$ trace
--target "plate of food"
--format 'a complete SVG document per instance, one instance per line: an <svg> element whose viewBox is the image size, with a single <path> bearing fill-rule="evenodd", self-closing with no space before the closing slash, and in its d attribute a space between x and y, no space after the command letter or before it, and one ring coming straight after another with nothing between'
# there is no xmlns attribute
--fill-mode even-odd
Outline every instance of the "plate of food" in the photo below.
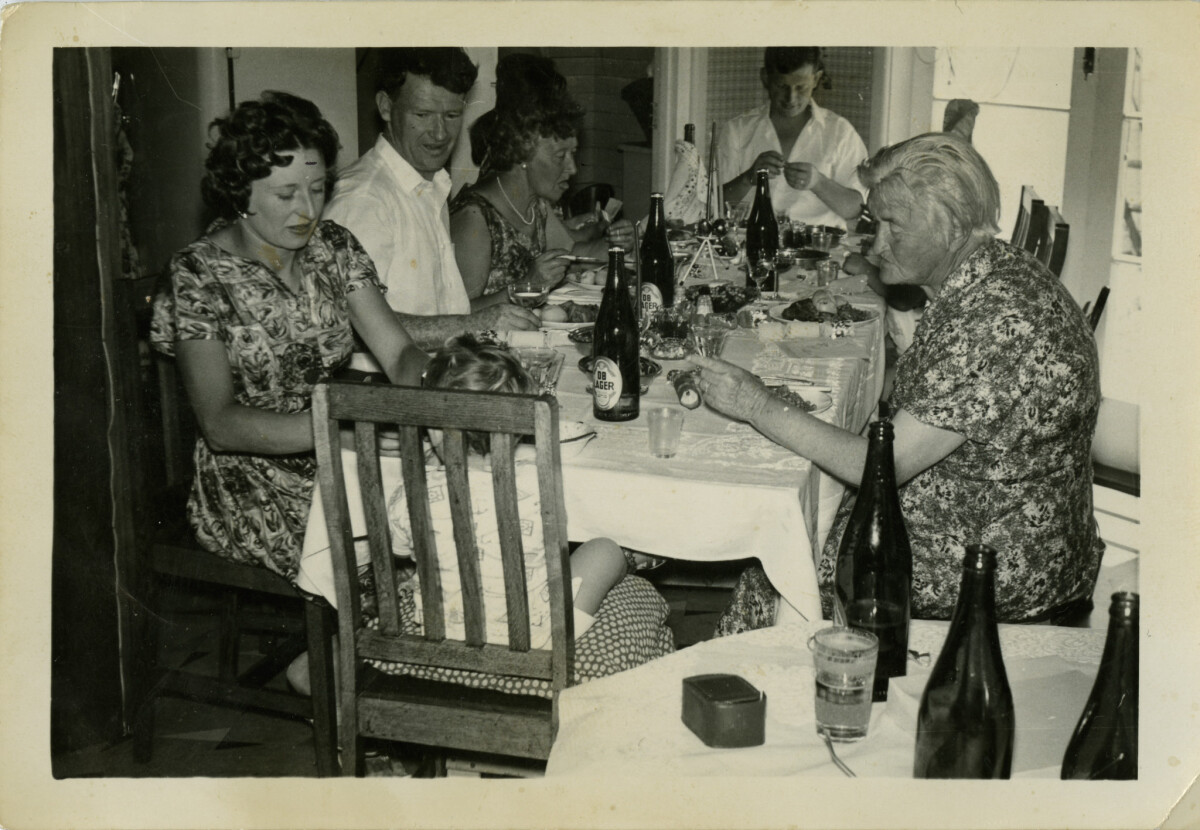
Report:
<svg viewBox="0 0 1200 830"><path fill-rule="evenodd" d="M576 272L568 272L565 278L565 282L574 287L599 293L603 291L607 275L606 267L598 267Z"/></svg>
<svg viewBox="0 0 1200 830"><path fill-rule="evenodd" d="M662 369L661 364L644 357L639 357L639 364L640 375L643 381L648 381L652 379L660 373ZM591 375L593 358L590 356L585 356L578 362L578 367L583 374Z"/></svg>
<svg viewBox="0 0 1200 830"><path fill-rule="evenodd" d="M832 396L827 392L796 385L784 385L769 387L771 392L791 407L812 414L818 414L827 410L832 406Z"/></svg>
<svg viewBox="0 0 1200 830"><path fill-rule="evenodd" d="M707 288L713 304L713 312L718 313L733 313L757 299L760 293L758 287L744 286L736 286L726 281L720 281L702 285L689 286L685 290L685 296L687 300L694 303L700 295L703 289Z"/></svg>
<svg viewBox="0 0 1200 830"><path fill-rule="evenodd" d="M548 330L564 330L571 331L585 326L590 328L595 321L598 311L598 305L590 303L579 303L569 300L560 303L550 304L535 310L541 320L541 328Z"/></svg>
<svg viewBox="0 0 1200 830"><path fill-rule="evenodd" d="M860 308L844 302L836 302L836 311L818 309L812 298L807 298L790 303L781 303L768 308L767 313L770 318L782 322L794 322L839 323L853 325L865 324L876 320L878 315L874 309Z"/></svg>

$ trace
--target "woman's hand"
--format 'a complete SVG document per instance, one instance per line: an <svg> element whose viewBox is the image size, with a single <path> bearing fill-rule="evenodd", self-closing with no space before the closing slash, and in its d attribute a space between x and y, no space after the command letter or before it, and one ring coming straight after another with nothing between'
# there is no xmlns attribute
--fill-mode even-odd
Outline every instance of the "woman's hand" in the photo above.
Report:
<svg viewBox="0 0 1200 830"><path fill-rule="evenodd" d="M542 284L551 289L560 283L564 277L568 264L568 260L561 258L569 253L565 248L554 248L544 252L531 263L528 272L528 277Z"/></svg>
<svg viewBox="0 0 1200 830"><path fill-rule="evenodd" d="M693 354L687 357L689 362L700 368L698 383L704 402L714 409L733 418L752 423L770 398L771 394L758 378L746 370L724 361Z"/></svg>
<svg viewBox="0 0 1200 830"><path fill-rule="evenodd" d="M872 264L866 257L859 253L850 253L846 257L842 265L842 271L847 274L852 276L878 274L878 267Z"/></svg>
<svg viewBox="0 0 1200 830"><path fill-rule="evenodd" d="M632 251L634 236L633 224L627 219L620 219L609 225L604 233L609 245L619 247L628 253Z"/></svg>
<svg viewBox="0 0 1200 830"><path fill-rule="evenodd" d="M783 171L785 179L790 187L797 190L806 190L819 189L826 177L812 164L807 162L794 162L786 164Z"/></svg>

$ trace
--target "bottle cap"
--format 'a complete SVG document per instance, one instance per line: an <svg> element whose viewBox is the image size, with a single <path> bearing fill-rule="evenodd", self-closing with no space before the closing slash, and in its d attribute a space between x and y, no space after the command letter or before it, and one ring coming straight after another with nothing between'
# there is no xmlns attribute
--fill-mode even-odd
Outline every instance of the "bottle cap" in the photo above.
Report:
<svg viewBox="0 0 1200 830"><path fill-rule="evenodd" d="M653 192L649 195L651 199L660 199L664 198L663 193L659 192Z"/></svg>
<svg viewBox="0 0 1200 830"><path fill-rule="evenodd" d="M1140 603L1140 594L1133 592L1121 591L1111 594L1110 616L1117 616L1123 618L1127 618L1132 617L1138 614Z"/></svg>
<svg viewBox="0 0 1200 830"><path fill-rule="evenodd" d="M967 546L963 561L963 569L974 571L992 571L996 568L997 550L985 544L972 544Z"/></svg>

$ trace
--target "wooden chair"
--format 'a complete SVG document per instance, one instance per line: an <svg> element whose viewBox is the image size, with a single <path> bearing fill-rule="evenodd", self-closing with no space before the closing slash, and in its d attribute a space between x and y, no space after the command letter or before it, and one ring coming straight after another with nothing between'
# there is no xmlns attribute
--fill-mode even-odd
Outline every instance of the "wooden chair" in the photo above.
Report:
<svg viewBox="0 0 1200 830"><path fill-rule="evenodd" d="M1031 222L1030 239L1033 247L1027 247L1051 272L1060 277L1065 261L1069 236L1069 226L1059 212L1056 206L1041 203L1036 206Z"/></svg>
<svg viewBox="0 0 1200 830"><path fill-rule="evenodd" d="M185 518L184 507L193 472L190 458L195 429L172 360L154 356L147 365L149 381L158 387L156 398L160 423L154 431L161 434L163 469L154 476L162 485L154 514L146 516L148 544L142 559L146 567L138 580L147 623L136 645L141 676L134 691L138 701L133 724L134 759L143 764L152 757L156 702L161 695L171 694L215 705L252 708L283 716L313 721L317 775L330 777L338 772L332 645L336 621L332 608L324 599L307 595L285 578L259 566L238 564L215 555L198 546ZM168 621L161 610L162 589L168 586L202 591L215 597L218 609L211 623L218 625L217 674L159 666L157 657L160 628ZM282 672L294 658L307 649L312 697L263 687ZM245 669L239 667L239 644L244 630L279 635L277 647ZM151 292L139 286L132 301L146 306Z"/></svg>
<svg viewBox="0 0 1200 830"><path fill-rule="evenodd" d="M1083 312L1087 318L1089 326L1094 333L1097 328L1100 320L1104 311L1110 291L1109 286L1104 286L1100 290L1094 303L1085 304Z"/></svg>
<svg viewBox="0 0 1200 830"><path fill-rule="evenodd" d="M569 685L574 656L569 563L558 437L557 403L550 397L332 383L318 386L313 400L321 493L330 535L338 603L341 737L344 752L343 775L362 774L362 736L448 749L541 760L547 759L557 729L556 694ZM465 444L464 429L489 435L494 497L502 552L508 623L508 645L486 643L484 610ZM386 504L377 449L378 426L399 429L403 476L422 596L422 634L406 634L401 630ZM547 649L532 649L513 453L520 436L534 436L548 578L552 637ZM358 474L379 607L378 630L363 625L338 427L353 421ZM553 699L471 688L458 684L386 674L368 665L372 659L549 681ZM441 429L456 551L437 550L434 540L420 429ZM438 564L439 557L457 555L465 609L465 640L447 640Z"/></svg>
<svg viewBox="0 0 1200 830"><path fill-rule="evenodd" d="M1026 185L1021 188L1021 197L1019 210L1011 241L1014 246L1033 252L1032 241L1030 232L1035 211L1039 209L1043 202L1037 195L1035 190L1032 186Z"/></svg>

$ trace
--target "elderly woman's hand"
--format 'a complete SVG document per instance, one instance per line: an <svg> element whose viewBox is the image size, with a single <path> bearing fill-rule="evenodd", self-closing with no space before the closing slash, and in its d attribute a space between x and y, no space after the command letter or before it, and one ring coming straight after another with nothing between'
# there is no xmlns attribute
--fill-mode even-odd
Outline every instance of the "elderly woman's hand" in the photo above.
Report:
<svg viewBox="0 0 1200 830"><path fill-rule="evenodd" d="M842 269L845 273L853 276L862 275L868 275L878 272L878 267L874 265L865 257L859 253L850 253L846 257L842 265Z"/></svg>
<svg viewBox="0 0 1200 830"><path fill-rule="evenodd" d="M813 164L806 162L791 162L784 167L784 177L790 187L797 190L813 190L825 177Z"/></svg>
<svg viewBox="0 0 1200 830"><path fill-rule="evenodd" d="M632 251L634 238L633 233L633 225L628 219L620 219L609 225L605 232L605 235L610 246L616 246L621 248L628 253Z"/></svg>
<svg viewBox="0 0 1200 830"><path fill-rule="evenodd" d="M688 356L688 361L700 368L698 383L704 402L714 409L736 419L752 423L768 400L771 394L758 378L746 370L721 360L693 354Z"/></svg>
<svg viewBox="0 0 1200 830"><path fill-rule="evenodd" d="M528 272L529 278L535 280L549 288L553 288L562 281L569 263L563 257L570 253L564 248L554 248L544 252L531 263Z"/></svg>

